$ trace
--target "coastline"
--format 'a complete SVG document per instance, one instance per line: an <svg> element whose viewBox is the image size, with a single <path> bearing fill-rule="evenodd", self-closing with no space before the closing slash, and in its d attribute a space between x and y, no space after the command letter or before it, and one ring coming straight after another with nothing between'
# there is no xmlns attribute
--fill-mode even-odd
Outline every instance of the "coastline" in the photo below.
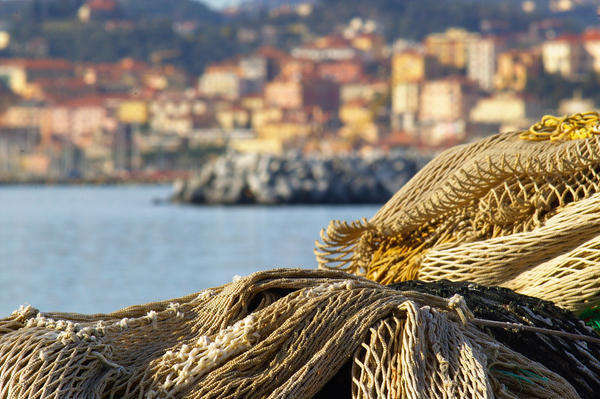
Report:
<svg viewBox="0 0 600 399"><path fill-rule="evenodd" d="M87 185L91 186L116 185L143 185L172 184L179 179L190 178L192 171L174 171L172 172L130 173L122 175L84 178L59 178L37 177L11 178L0 178L0 186L55 186L59 185L70 186L82 186Z"/></svg>

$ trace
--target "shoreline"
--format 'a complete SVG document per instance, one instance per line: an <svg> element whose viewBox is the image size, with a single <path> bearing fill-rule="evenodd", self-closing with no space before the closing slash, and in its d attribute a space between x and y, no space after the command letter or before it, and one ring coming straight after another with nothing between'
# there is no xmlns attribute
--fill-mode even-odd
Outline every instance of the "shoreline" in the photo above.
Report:
<svg viewBox="0 0 600 399"><path fill-rule="evenodd" d="M138 185L173 185L176 180L143 180L145 179L135 180L107 179L95 179L73 180L39 180L14 180L0 181L0 187L17 186L115 186Z"/></svg>

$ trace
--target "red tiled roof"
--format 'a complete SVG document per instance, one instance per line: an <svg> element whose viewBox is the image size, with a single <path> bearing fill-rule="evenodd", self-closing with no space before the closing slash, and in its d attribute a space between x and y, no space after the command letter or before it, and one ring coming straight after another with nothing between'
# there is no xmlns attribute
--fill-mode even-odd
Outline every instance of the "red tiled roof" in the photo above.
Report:
<svg viewBox="0 0 600 399"><path fill-rule="evenodd" d="M84 68L106 75L115 76L119 76L126 72L134 72L141 73L150 71L154 68L144 62L138 61L131 59L124 59L119 62L115 63L87 63L81 64Z"/></svg>
<svg viewBox="0 0 600 399"><path fill-rule="evenodd" d="M257 54L258 54L264 57L278 59L285 59L290 58L288 54L272 46L262 46L257 50Z"/></svg>
<svg viewBox="0 0 600 399"><path fill-rule="evenodd" d="M115 10L117 6L116 2L113 0L91 0L86 3L86 4L91 10L96 11L111 12Z"/></svg>
<svg viewBox="0 0 600 399"><path fill-rule="evenodd" d="M560 36L559 36L549 41L576 43L581 42L581 36L576 34L565 34Z"/></svg>
<svg viewBox="0 0 600 399"><path fill-rule="evenodd" d="M585 41L600 41L600 29L589 29L584 32L582 36L584 42Z"/></svg>
<svg viewBox="0 0 600 399"><path fill-rule="evenodd" d="M124 94L119 95L115 94L114 95L110 95L91 95L83 97L78 98L68 99L62 101L57 105L62 106L74 107L97 106L103 106L107 100L125 100L130 97Z"/></svg>
<svg viewBox="0 0 600 399"><path fill-rule="evenodd" d="M55 69L70 70L74 68L74 65L70 62L66 60L62 59L32 59L14 58L8 59L0 59L0 65L14 65L23 67L29 69Z"/></svg>
<svg viewBox="0 0 600 399"><path fill-rule="evenodd" d="M396 147L405 146L413 146L420 143L414 137L409 135L405 132L401 131L397 131L390 134L390 135L380 140L379 146L387 149Z"/></svg>
<svg viewBox="0 0 600 399"><path fill-rule="evenodd" d="M229 72L236 73L238 68L236 67L238 66L231 62L222 62L224 63L211 64L206 67L205 73L225 72Z"/></svg>
<svg viewBox="0 0 600 399"><path fill-rule="evenodd" d="M348 40L343 37L339 35L329 35L316 40L321 41L322 40L326 46L327 47L346 47L350 46L350 44L349 40Z"/></svg>
<svg viewBox="0 0 600 399"><path fill-rule="evenodd" d="M34 83L38 86L42 88L79 88L88 87L89 85L85 83L82 79L78 78L39 78L41 79L36 79Z"/></svg>
<svg viewBox="0 0 600 399"><path fill-rule="evenodd" d="M351 107L355 107L364 108L369 106L369 101L366 100L361 98L356 98L341 104L341 107L346 107L350 106Z"/></svg>
<svg viewBox="0 0 600 399"><path fill-rule="evenodd" d="M116 65L118 65L122 68L128 70L134 70L139 71L143 70L150 69L150 67L147 63L129 58L124 58Z"/></svg>

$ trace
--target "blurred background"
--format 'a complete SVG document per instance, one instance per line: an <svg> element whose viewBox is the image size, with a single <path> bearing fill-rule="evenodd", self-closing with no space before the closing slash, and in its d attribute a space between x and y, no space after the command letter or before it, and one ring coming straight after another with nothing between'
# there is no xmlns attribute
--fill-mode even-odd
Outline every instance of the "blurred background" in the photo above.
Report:
<svg viewBox="0 0 600 399"><path fill-rule="evenodd" d="M231 280L233 276L276 266L315 267L312 245L329 220L368 217L430 158L445 148L498 132L526 128L546 113L561 114L594 110L600 98L600 4L595 0L205 0L0 0L0 310L4 315L25 301L43 310L105 312L136 303L179 296ZM168 197L201 206L178 205L165 201Z"/></svg>

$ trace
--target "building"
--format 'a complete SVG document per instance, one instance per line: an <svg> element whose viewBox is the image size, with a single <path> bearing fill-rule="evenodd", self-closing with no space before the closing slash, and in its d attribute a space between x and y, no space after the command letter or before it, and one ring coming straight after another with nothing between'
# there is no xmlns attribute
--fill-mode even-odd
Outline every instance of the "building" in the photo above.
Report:
<svg viewBox="0 0 600 399"><path fill-rule="evenodd" d="M582 36L582 40L584 48L587 54L590 65L589 64L589 69L597 73L600 73L600 29L588 29Z"/></svg>
<svg viewBox="0 0 600 399"><path fill-rule="evenodd" d="M281 65L286 61L292 58L290 55L274 47L268 46L263 46L256 51L256 55L265 59L267 63L267 73L266 80L268 81L272 80L277 76L278 76L281 70Z"/></svg>
<svg viewBox="0 0 600 399"><path fill-rule="evenodd" d="M363 63L356 59L352 60L332 61L318 64L317 69L317 73L320 78L334 81L341 84L359 81L364 75Z"/></svg>
<svg viewBox="0 0 600 399"><path fill-rule="evenodd" d="M44 118L44 114L46 107L46 103L39 101L22 101L7 108L0 116L0 128L19 129L36 129L40 130Z"/></svg>
<svg viewBox="0 0 600 399"><path fill-rule="evenodd" d="M279 107L267 107L265 108L257 109L252 112L251 123L252 128L256 130L260 129L264 125L281 121L283 118L283 109Z"/></svg>
<svg viewBox="0 0 600 399"><path fill-rule="evenodd" d="M555 39L544 42L542 46L543 67L545 72L552 74L559 74L568 79L573 79L578 77L585 73L589 64L586 58L587 54L584 50L583 44L579 35L564 35Z"/></svg>
<svg viewBox="0 0 600 399"><path fill-rule="evenodd" d="M166 126L171 122L171 118L177 119L181 117L194 116L200 116L208 114L210 110L209 106L210 102L206 99L199 97L194 91L184 92L174 91L172 92L163 92L154 97L149 103L149 121L152 126L155 122L159 126L163 126L162 123ZM161 127L156 130L164 130Z"/></svg>
<svg viewBox="0 0 600 399"><path fill-rule="evenodd" d="M216 111L215 116L217 122L220 128L224 130L229 131L240 128L244 129L250 127L250 112L242 107L236 106L230 106L230 107L221 109Z"/></svg>
<svg viewBox="0 0 600 399"><path fill-rule="evenodd" d="M41 81L48 81L60 79L71 79L75 77L75 68L73 64L68 61L59 59L23 59L15 58L13 59L4 59L0 60L0 79L15 93L23 97L28 98L32 98L35 89L32 85L36 82Z"/></svg>
<svg viewBox="0 0 600 399"><path fill-rule="evenodd" d="M374 120L375 116L373 111L370 106L370 103L364 100L354 100L340 105L339 114L339 119L344 125L340 130L339 135L350 140L354 140L361 139L367 142L373 143L378 140L378 130Z"/></svg>
<svg viewBox="0 0 600 399"><path fill-rule="evenodd" d="M264 108L265 104L265 101L262 94L250 94L245 96L241 99L240 103L242 107L248 110L253 111Z"/></svg>
<svg viewBox="0 0 600 399"><path fill-rule="evenodd" d="M254 80L263 80L263 81L267 79L267 58L256 55L252 55L241 58L238 64L240 75L243 79Z"/></svg>
<svg viewBox="0 0 600 399"><path fill-rule="evenodd" d="M40 138L39 129L35 128L21 128L19 127L11 128L3 126L0 130L0 179L12 178L29 173L23 166L21 161L24 154L29 154L36 150L40 143Z"/></svg>
<svg viewBox="0 0 600 399"><path fill-rule="evenodd" d="M391 97L392 129L410 131L415 128L415 121L419 110L420 104L419 98L420 85L417 83L405 82L407 83L398 83L392 88Z"/></svg>
<svg viewBox="0 0 600 399"><path fill-rule="evenodd" d="M8 48L11 42L11 38L10 33L8 30L3 30L3 28L8 29L3 27L1 23L0 24L0 50L3 50Z"/></svg>
<svg viewBox="0 0 600 399"><path fill-rule="evenodd" d="M200 78L199 83L199 91L203 94L209 97L221 97L233 100L239 98L241 94L241 80L238 66L234 64L216 64L207 67L204 73Z"/></svg>
<svg viewBox="0 0 600 399"><path fill-rule="evenodd" d="M385 40L383 36L375 33L370 33L362 32L351 36L350 41L351 45L355 48L365 53L370 53L378 57L381 54L385 44Z"/></svg>
<svg viewBox="0 0 600 399"><path fill-rule="evenodd" d="M49 78L39 79L33 82L28 85L28 98L56 102L67 101L74 98L88 97L97 94L97 87L87 84L81 78L75 77L73 78Z"/></svg>
<svg viewBox="0 0 600 399"><path fill-rule="evenodd" d="M283 153L283 142L280 140L272 138L268 139L264 138L256 138L253 137L249 138L234 138L229 141L229 147L238 152L247 153L281 154Z"/></svg>
<svg viewBox="0 0 600 399"><path fill-rule="evenodd" d="M369 80L364 78L359 81L347 83L340 86L340 102L342 103L349 102L353 100L360 99L371 101L379 96L382 97L386 95L389 91L389 83L384 80Z"/></svg>
<svg viewBox="0 0 600 399"><path fill-rule="evenodd" d="M139 156L138 154L139 150L136 143L136 132L131 124L121 125L113 137L112 148L114 171L127 172L134 170L139 164Z"/></svg>
<svg viewBox="0 0 600 399"><path fill-rule="evenodd" d="M50 157L45 154L39 152L35 150L27 152L21 154L19 161L20 167L23 173L28 176L47 176L49 172L51 161Z"/></svg>
<svg viewBox="0 0 600 399"><path fill-rule="evenodd" d="M290 58L283 61L280 66L280 73L278 77L284 80L292 80L299 81L306 77L314 76L316 68L316 63L310 60L304 59Z"/></svg>
<svg viewBox="0 0 600 399"><path fill-rule="evenodd" d="M559 103L558 114L563 115L578 113L588 112L596 109L595 103L592 99L586 98L582 98L579 93L572 97L573 98L564 99Z"/></svg>
<svg viewBox="0 0 600 399"><path fill-rule="evenodd" d="M542 69L542 63L540 53L534 50L518 50L512 49L498 54L497 59L497 65L496 74L494 80L496 90L507 90L522 91L525 89L528 79L540 73Z"/></svg>
<svg viewBox="0 0 600 399"><path fill-rule="evenodd" d="M305 141L311 135L313 128L311 124L304 122L300 122L288 117L288 115L283 115L283 118L279 120L265 123L256 128L257 138L252 138L240 140L235 140L232 144L233 148L245 152L256 152L281 153L287 148L290 143Z"/></svg>
<svg viewBox="0 0 600 399"><path fill-rule="evenodd" d="M467 71L467 77L478 84L479 87L487 91L491 91L494 87L494 81L496 69L496 60L499 49L498 41L494 38L490 37L472 39L468 46Z"/></svg>
<svg viewBox="0 0 600 399"><path fill-rule="evenodd" d="M537 118L542 110L539 102L527 97L510 93L500 93L492 96L480 99L470 111L470 121L479 124L498 124L500 125L507 124L515 125L522 124L528 125L528 118Z"/></svg>
<svg viewBox="0 0 600 399"><path fill-rule="evenodd" d="M295 5L295 8L296 14L302 17L307 17L312 14L312 13L314 9L314 5L309 2L304 2L306 3L302 3Z"/></svg>
<svg viewBox="0 0 600 399"><path fill-rule="evenodd" d="M278 107L285 109L301 108L303 103L302 94L302 85L300 81L294 80L289 80L277 79L265 85L264 96L266 105Z"/></svg>
<svg viewBox="0 0 600 399"><path fill-rule="evenodd" d="M311 127L305 123L301 123L285 120L280 121L263 125L257 132L259 138L270 140L277 140L283 143L287 142L293 139L308 136L312 131Z"/></svg>
<svg viewBox="0 0 600 399"><path fill-rule="evenodd" d="M88 22L93 19L96 20L103 19L114 18L118 16L118 6L116 0L87 0L85 4L80 7L78 11L78 17L81 22Z"/></svg>
<svg viewBox="0 0 600 399"><path fill-rule="evenodd" d="M391 125L394 130L400 130L409 131L414 129L416 117L419 107L419 87L421 82L425 81L426 77L426 56L422 50L412 47L407 47L394 53L391 60Z"/></svg>
<svg viewBox="0 0 600 399"><path fill-rule="evenodd" d="M319 107L323 110L328 111L337 111L339 104L339 85L329 80L324 80L316 78L306 78L301 81L278 79L266 85L264 94L266 106L272 106L279 107L283 109L297 109L307 107Z"/></svg>
<svg viewBox="0 0 600 399"><path fill-rule="evenodd" d="M262 92L264 84L266 83L268 76L268 58L256 54L241 58L238 64L239 73L242 80L241 85L241 93L242 95Z"/></svg>
<svg viewBox="0 0 600 399"><path fill-rule="evenodd" d="M442 65L461 69L467 67L468 51L470 43L474 40L478 39L479 35L459 28L451 28L443 33L437 33L428 35L425 40L425 46L426 54L430 55L436 58Z"/></svg>
<svg viewBox="0 0 600 399"><path fill-rule="evenodd" d="M166 133L175 133L181 136L189 135L194 126L194 117L195 111L206 112L206 106L204 102L200 101L196 101L185 96L164 94L152 100L149 105L149 124L152 131Z"/></svg>
<svg viewBox="0 0 600 399"><path fill-rule="evenodd" d="M316 62L349 60L355 58L358 54L358 50L353 47L349 41L339 36L332 35L320 38L312 42L296 48L292 49L291 54L294 58L305 59Z"/></svg>
<svg viewBox="0 0 600 399"><path fill-rule="evenodd" d="M425 54L421 51L411 48L399 52L395 52L392 56L391 63L391 79L392 87L394 87L398 84L422 82L426 77L426 65Z"/></svg>
<svg viewBox="0 0 600 399"><path fill-rule="evenodd" d="M29 97L29 89L27 85L27 74L26 69L16 65L5 65L0 64L0 80L14 93L24 97Z"/></svg>
<svg viewBox="0 0 600 399"><path fill-rule="evenodd" d="M464 80L458 77L450 77L444 79L428 81L422 84L419 106L419 120L425 122L447 122L465 119L466 112L472 103L473 99L468 86L464 84Z"/></svg>
<svg viewBox="0 0 600 399"><path fill-rule="evenodd" d="M417 140L425 145L435 147L445 147L462 142L466 136L466 125L467 113L476 99L475 90L461 77L450 77L443 79L427 81L422 84L419 106L418 136Z"/></svg>
<svg viewBox="0 0 600 399"><path fill-rule="evenodd" d="M557 13L567 12L573 9L575 3L571 0L550 0L549 5L549 9L554 12Z"/></svg>
<svg viewBox="0 0 600 399"><path fill-rule="evenodd" d="M370 103L364 100L355 100L348 102L341 105L339 111L339 119L343 124L358 128L363 127L374 122L374 116L373 112L370 108Z"/></svg>
<svg viewBox="0 0 600 399"><path fill-rule="evenodd" d="M431 123L427 123L420 126L419 135L415 139L422 145L437 148L445 148L456 145L464 141L467 136L466 133L466 124L464 120L460 119L455 121L442 121Z"/></svg>
<svg viewBox="0 0 600 399"><path fill-rule="evenodd" d="M303 107L311 108L316 107L327 112L337 112L339 107L340 87L336 82L316 78L314 79L306 79L302 81L302 95Z"/></svg>
<svg viewBox="0 0 600 399"><path fill-rule="evenodd" d="M104 128L107 115L106 107L104 106L105 98L101 97L90 97L86 98L72 99L62 103L50 106L45 109L45 116L42 127L43 136L54 135L59 135L67 138L74 144L84 150L92 145L95 140L97 135L101 134Z"/></svg>
<svg viewBox="0 0 600 399"><path fill-rule="evenodd" d="M134 60L130 58L125 58L118 62L112 63L86 63L78 64L76 68L76 76L90 86L97 88L99 92L106 93L118 93L125 94L134 91L140 92L145 91L153 92L158 91L178 89L182 90L189 86L188 77L183 71L170 65L158 66L153 66L146 63Z"/></svg>
<svg viewBox="0 0 600 399"><path fill-rule="evenodd" d="M526 13L530 13L534 12L536 8L536 4L535 1L531 0L526 0L522 2L521 6L522 10Z"/></svg>

